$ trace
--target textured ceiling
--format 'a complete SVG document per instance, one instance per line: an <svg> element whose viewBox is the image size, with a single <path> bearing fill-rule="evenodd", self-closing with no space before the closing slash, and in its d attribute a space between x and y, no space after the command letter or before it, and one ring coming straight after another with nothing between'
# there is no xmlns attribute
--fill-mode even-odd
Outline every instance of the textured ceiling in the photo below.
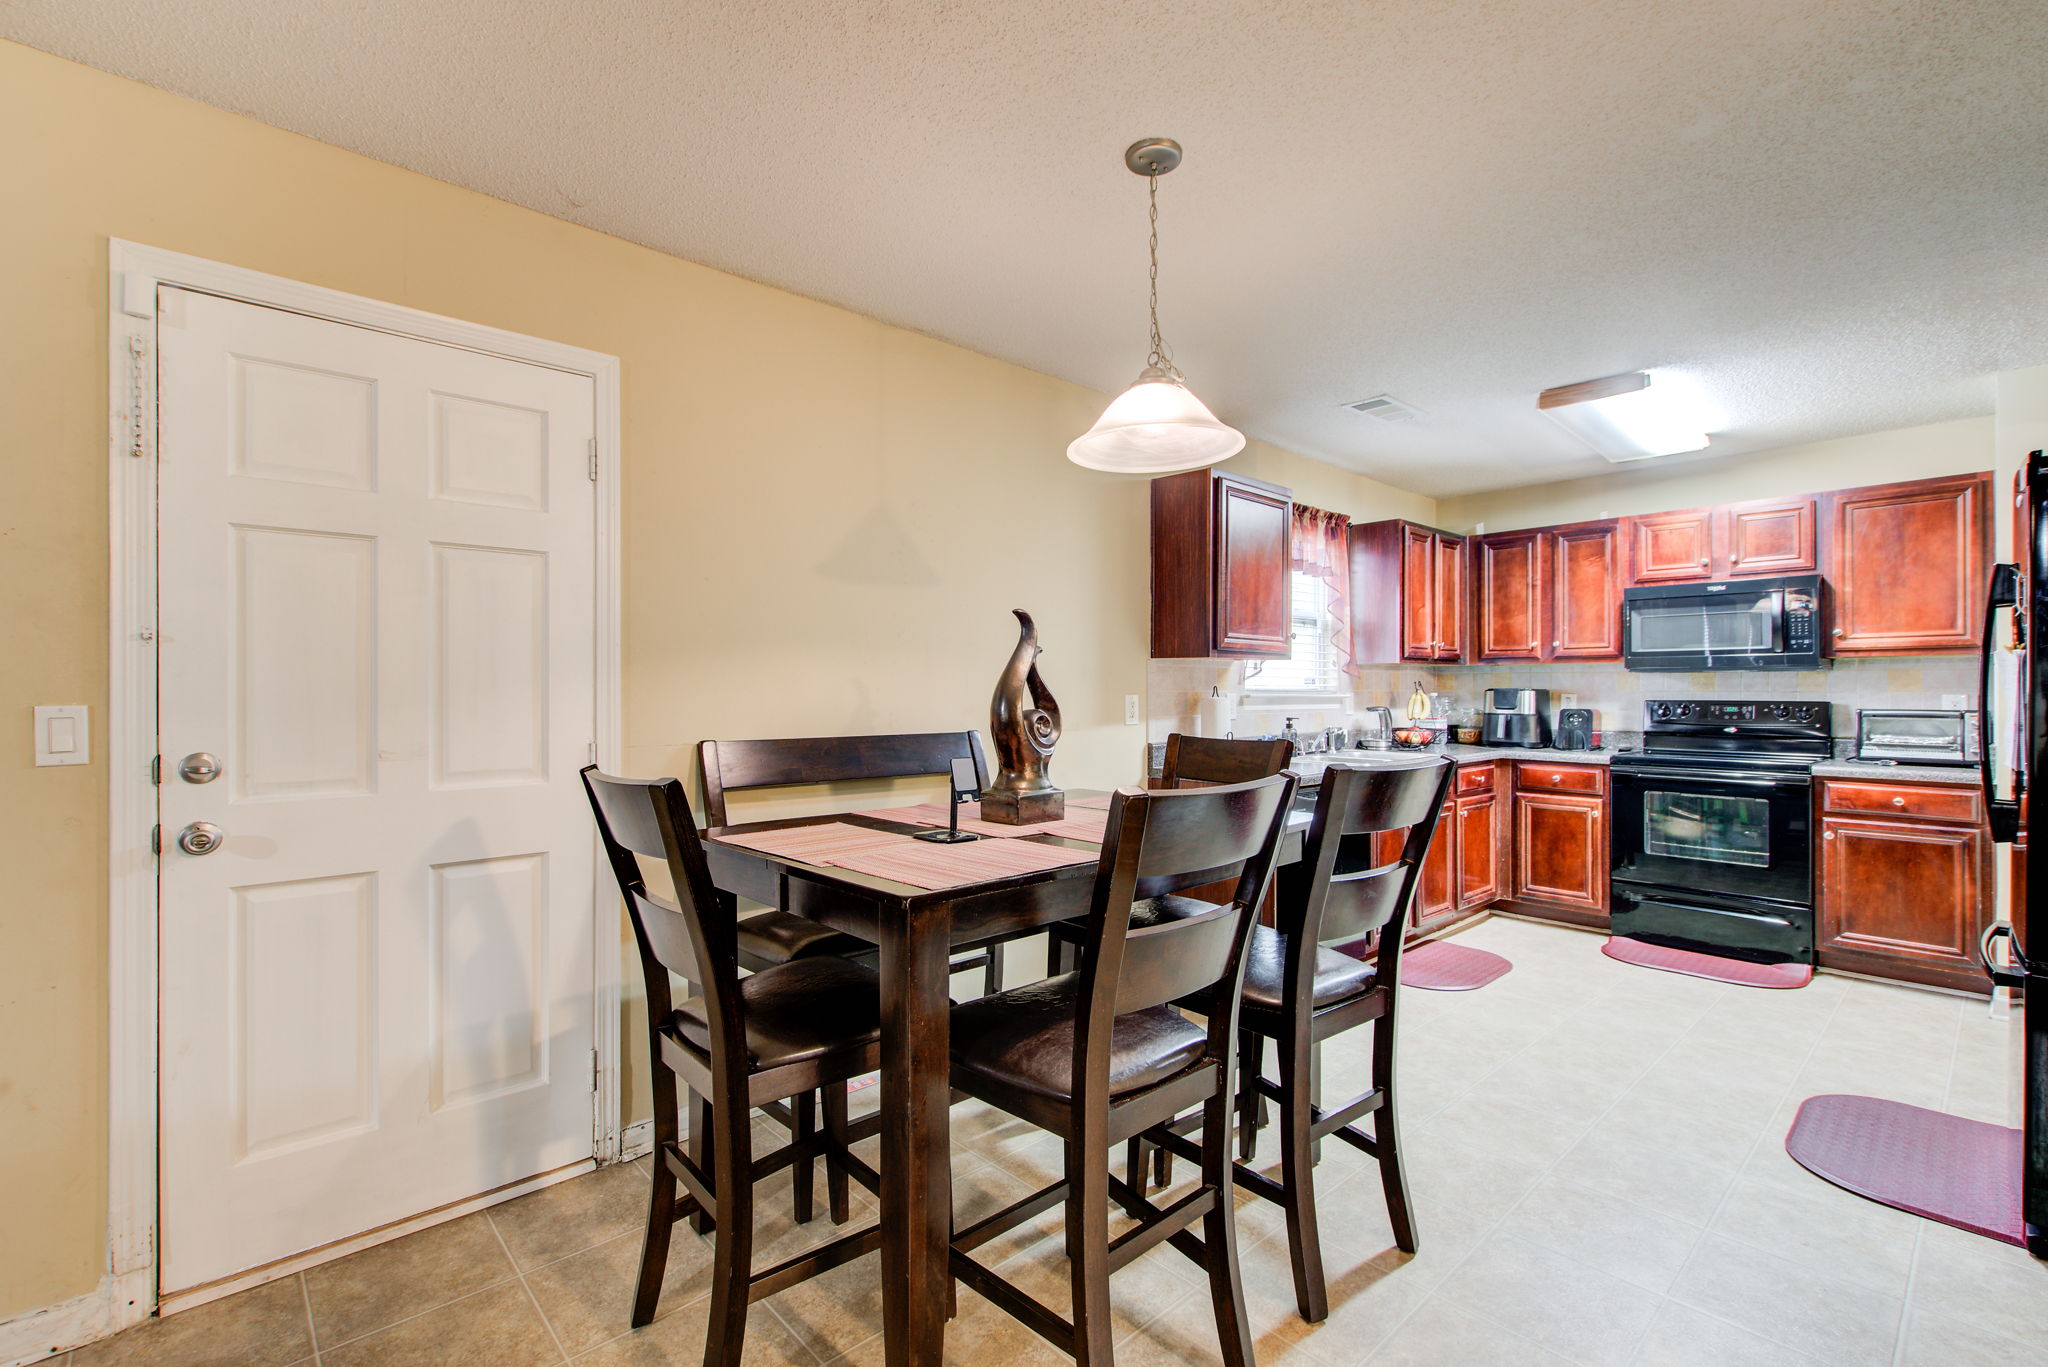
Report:
<svg viewBox="0 0 2048 1367"><path fill-rule="evenodd" d="M1179 138L1189 160L1161 185L1163 323L1183 370L1219 415L1259 437L1431 494L1508 487L1610 469L1533 411L1540 388L1642 366L1693 377L1720 415L1713 451L1737 452L1988 412L1993 372L2048 360L2048 5L2039 0L1527 0L1126 4L1064 0L875 0L869 3L442 0L3 0L0 34L557 216L1110 391L1132 380L1144 354L1144 186L1120 164L1124 144L1145 133ZM1426 413L1392 427L1338 406L1387 391Z"/></svg>

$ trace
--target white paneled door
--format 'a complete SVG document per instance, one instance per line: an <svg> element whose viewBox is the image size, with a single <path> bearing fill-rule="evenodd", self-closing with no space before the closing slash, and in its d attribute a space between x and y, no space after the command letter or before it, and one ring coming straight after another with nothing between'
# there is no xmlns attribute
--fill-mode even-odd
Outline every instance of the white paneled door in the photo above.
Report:
<svg viewBox="0 0 2048 1367"><path fill-rule="evenodd" d="M161 1287L179 1291L588 1158L593 1150L593 859L591 822L577 776L594 738L595 503L588 456L594 421L591 377L168 287L159 299L159 474Z"/></svg>

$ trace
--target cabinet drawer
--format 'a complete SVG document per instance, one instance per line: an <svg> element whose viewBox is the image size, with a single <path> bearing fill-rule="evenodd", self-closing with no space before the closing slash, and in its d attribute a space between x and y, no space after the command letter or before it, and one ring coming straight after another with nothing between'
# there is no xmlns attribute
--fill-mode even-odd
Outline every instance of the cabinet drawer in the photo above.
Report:
<svg viewBox="0 0 2048 1367"><path fill-rule="evenodd" d="M1493 791L1495 767L1491 762L1460 766L1456 776L1456 793L1460 795Z"/></svg>
<svg viewBox="0 0 2048 1367"><path fill-rule="evenodd" d="M1823 798L1825 811L1869 814L1979 824L1983 821L1980 791L1975 788L1958 786L1924 786L1888 783L1825 782Z"/></svg>
<svg viewBox="0 0 2048 1367"><path fill-rule="evenodd" d="M1561 765L1518 762L1516 766L1516 785L1522 791L1567 792L1585 794L1605 794L1607 770L1601 766Z"/></svg>

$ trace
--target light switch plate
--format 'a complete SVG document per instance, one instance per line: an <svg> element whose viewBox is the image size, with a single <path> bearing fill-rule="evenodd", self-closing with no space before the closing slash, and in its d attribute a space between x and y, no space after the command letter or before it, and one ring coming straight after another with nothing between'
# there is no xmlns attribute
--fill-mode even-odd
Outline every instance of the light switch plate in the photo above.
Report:
<svg viewBox="0 0 2048 1367"><path fill-rule="evenodd" d="M34 707L35 747L35 764L39 767L89 764L90 760L88 709L84 704Z"/></svg>
<svg viewBox="0 0 2048 1367"><path fill-rule="evenodd" d="M1967 695L1961 694L1942 694L1941 699L1941 706L1945 709L1963 711L1969 707L1969 701Z"/></svg>

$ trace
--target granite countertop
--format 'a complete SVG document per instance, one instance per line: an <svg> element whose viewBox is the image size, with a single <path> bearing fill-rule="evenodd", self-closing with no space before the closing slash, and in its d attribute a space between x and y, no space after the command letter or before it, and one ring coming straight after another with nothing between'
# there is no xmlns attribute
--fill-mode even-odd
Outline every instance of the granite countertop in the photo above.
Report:
<svg viewBox="0 0 2048 1367"><path fill-rule="evenodd" d="M1904 782L1954 786L1977 787L1981 781L1979 770L1973 766L1946 766L1901 764L1887 765L1837 759L1817 763L1812 770L1816 778L1851 779L1880 782Z"/></svg>
<svg viewBox="0 0 2048 1367"><path fill-rule="evenodd" d="M1445 756L1461 764L1513 759L1533 762L1606 765L1613 758L1614 750L1564 751L1546 747L1538 748L1451 744L1442 747L1422 750L1361 750L1353 749L1296 756L1288 768L1301 776L1306 785L1313 786L1332 763L1370 767L1393 766Z"/></svg>

